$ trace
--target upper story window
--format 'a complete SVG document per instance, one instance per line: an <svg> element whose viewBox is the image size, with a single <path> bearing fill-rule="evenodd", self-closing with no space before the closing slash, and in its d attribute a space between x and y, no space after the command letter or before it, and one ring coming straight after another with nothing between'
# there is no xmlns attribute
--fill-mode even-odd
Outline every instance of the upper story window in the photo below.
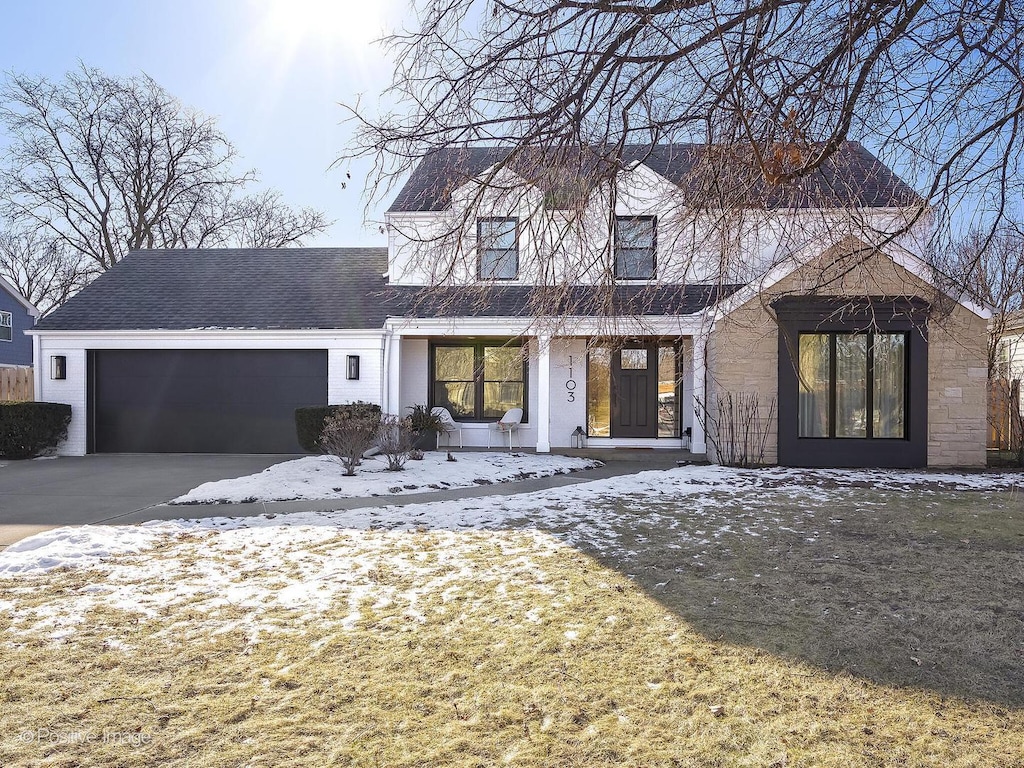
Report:
<svg viewBox="0 0 1024 768"><path fill-rule="evenodd" d="M5 311L0 311L0 341L12 341L13 337L13 316L11 312Z"/></svg>
<svg viewBox="0 0 1024 768"><path fill-rule="evenodd" d="M655 278L656 218L649 216L637 216L635 217L616 217L615 238L615 277L621 279L650 279Z"/></svg>
<svg viewBox="0 0 1024 768"><path fill-rule="evenodd" d="M518 220L514 218L482 218L477 220L477 228L479 259L478 278L484 280L512 280L518 277Z"/></svg>

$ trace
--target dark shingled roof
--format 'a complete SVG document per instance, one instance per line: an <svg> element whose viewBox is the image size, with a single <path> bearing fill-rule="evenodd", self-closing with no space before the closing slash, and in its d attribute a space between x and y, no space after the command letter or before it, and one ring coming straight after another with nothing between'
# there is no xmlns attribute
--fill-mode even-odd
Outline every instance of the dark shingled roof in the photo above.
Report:
<svg viewBox="0 0 1024 768"><path fill-rule="evenodd" d="M820 168L796 184L770 185L749 168L744 180L723 175L716 180L729 200L739 200L748 205L770 207L884 207L913 205L922 202L916 192L859 143L846 141L837 153ZM508 156L509 147L482 146L443 149L426 156L416 167L390 207L389 212L443 211L450 205L452 192ZM709 146L700 144L668 144L655 146L626 145L620 162L626 167L641 162L688 193L695 194L708 183L708 169L719 170L723 164L708 159ZM550 187L552 163L545 161L541 151L530 161L519 160L514 169L541 187ZM577 168L590 161L583 159L575 163ZM545 192L556 192L560 190L545 188Z"/></svg>
<svg viewBox="0 0 1024 768"><path fill-rule="evenodd" d="M397 286L384 291L384 301L392 316L421 317L533 317L537 315L595 317L688 315L696 313L739 289L740 285L668 285L648 285L541 287L517 285L482 285L424 288Z"/></svg>
<svg viewBox="0 0 1024 768"><path fill-rule="evenodd" d="M141 250L133 252L36 325L37 330L101 331L108 330L279 329L381 329L388 317L528 317L539 313L584 316L627 315L689 315L734 292L739 286L670 285L654 286L628 285L607 289L577 285L566 289L511 285L494 285L435 288L386 285L387 251L382 248L294 248L282 249Z"/></svg>
<svg viewBox="0 0 1024 768"><path fill-rule="evenodd" d="M311 329L382 328L387 314L376 295L386 286L387 250L383 248L287 248L277 249L135 250L35 326L39 330L180 330L202 328Z"/></svg>

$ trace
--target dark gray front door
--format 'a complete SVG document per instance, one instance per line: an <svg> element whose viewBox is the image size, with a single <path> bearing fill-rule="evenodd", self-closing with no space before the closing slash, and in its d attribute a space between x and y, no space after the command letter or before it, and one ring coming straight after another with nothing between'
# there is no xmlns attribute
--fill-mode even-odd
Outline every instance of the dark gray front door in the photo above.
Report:
<svg viewBox="0 0 1024 768"><path fill-rule="evenodd" d="M654 438L658 437L657 391L658 371L656 346L639 346L625 347L613 354L611 376L612 380L611 393L611 437Z"/></svg>
<svg viewBox="0 0 1024 768"><path fill-rule="evenodd" d="M302 453L296 437L294 410L300 406L327 404L327 352L323 350L100 350L89 353L89 448L90 452L183 453Z"/></svg>

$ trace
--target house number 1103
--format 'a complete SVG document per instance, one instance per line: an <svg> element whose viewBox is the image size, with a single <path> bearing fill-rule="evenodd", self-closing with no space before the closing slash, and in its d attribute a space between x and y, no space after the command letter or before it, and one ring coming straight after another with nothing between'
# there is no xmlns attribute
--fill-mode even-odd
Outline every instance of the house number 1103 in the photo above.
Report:
<svg viewBox="0 0 1024 768"><path fill-rule="evenodd" d="M575 402L575 391L577 384L573 377L573 356L569 356L568 378L565 385L567 390L567 402Z"/></svg>

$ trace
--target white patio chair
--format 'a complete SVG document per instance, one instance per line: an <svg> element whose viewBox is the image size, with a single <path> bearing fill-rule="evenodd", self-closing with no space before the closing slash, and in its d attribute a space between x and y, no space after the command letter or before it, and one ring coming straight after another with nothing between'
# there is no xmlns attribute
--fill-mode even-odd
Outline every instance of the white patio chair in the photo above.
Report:
<svg viewBox="0 0 1024 768"><path fill-rule="evenodd" d="M513 434L517 432L520 428L523 415L523 410L520 408L514 408L507 411L498 422L494 424L499 434L509 433L509 450L513 450ZM490 448L492 444L491 439L492 431L488 428L488 447Z"/></svg>
<svg viewBox="0 0 1024 768"><path fill-rule="evenodd" d="M433 407L430 412L439 420L441 430L440 434L446 435L446 447L450 447L451 443L451 436L458 431L459 439L459 448L463 447L462 425L455 421L448 409L443 407Z"/></svg>

